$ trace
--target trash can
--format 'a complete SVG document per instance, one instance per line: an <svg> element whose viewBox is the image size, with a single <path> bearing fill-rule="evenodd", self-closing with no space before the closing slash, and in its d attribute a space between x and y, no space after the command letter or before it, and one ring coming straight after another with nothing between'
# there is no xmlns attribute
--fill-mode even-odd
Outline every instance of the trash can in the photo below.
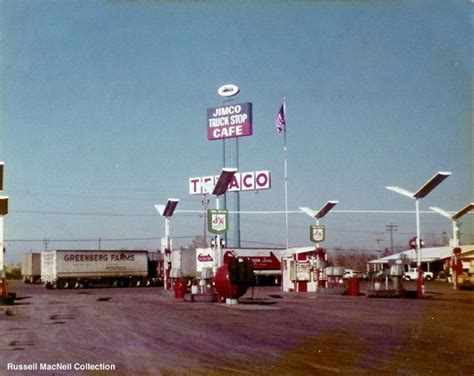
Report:
<svg viewBox="0 0 474 376"><path fill-rule="evenodd" d="M348 279L348 289L347 294L350 296L359 296L360 290L359 283L359 279L356 277L352 277Z"/></svg>
<svg viewBox="0 0 474 376"><path fill-rule="evenodd" d="M186 288L186 280L184 279L176 279L174 285L174 295L175 299L183 299L185 298Z"/></svg>

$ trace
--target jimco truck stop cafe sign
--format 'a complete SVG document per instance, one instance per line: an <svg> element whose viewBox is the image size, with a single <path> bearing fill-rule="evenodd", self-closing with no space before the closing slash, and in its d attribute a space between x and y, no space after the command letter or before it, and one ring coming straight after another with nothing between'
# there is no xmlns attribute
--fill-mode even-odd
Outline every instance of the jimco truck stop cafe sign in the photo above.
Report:
<svg viewBox="0 0 474 376"><path fill-rule="evenodd" d="M246 103L236 104L220 107L207 109L207 136L208 140L218 140L228 138L232 138L252 135L252 103L248 102Z"/></svg>

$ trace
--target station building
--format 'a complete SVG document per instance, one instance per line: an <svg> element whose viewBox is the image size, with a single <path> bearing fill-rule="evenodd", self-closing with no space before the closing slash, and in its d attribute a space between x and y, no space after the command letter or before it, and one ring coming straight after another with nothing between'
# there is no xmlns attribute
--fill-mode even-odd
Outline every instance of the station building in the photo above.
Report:
<svg viewBox="0 0 474 376"><path fill-rule="evenodd" d="M434 278L438 278L443 276L443 273L451 267L451 261L453 257L453 251L454 247L450 246L446 246L444 247L422 248L420 256L422 269L433 273ZM390 268L390 265L401 263L408 266L416 266L417 258L416 252L413 248L405 251L368 262L368 271L382 271ZM474 244L469 245L463 245L456 248L462 249L458 256L463 262L463 268L467 274L474 274L474 261Z"/></svg>

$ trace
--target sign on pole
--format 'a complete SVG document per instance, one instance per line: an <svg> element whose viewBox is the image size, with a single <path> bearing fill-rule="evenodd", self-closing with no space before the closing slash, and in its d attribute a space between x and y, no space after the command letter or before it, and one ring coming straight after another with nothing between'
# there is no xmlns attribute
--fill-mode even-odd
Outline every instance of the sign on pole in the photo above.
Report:
<svg viewBox="0 0 474 376"><path fill-rule="evenodd" d="M321 225L311 225L310 228L310 240L315 243L320 243L324 241L325 237L325 226Z"/></svg>
<svg viewBox="0 0 474 376"><path fill-rule="evenodd" d="M227 192L247 191L252 190L256 191L258 190L271 189L271 172L267 170L263 170L261 171L235 173L227 188ZM189 195L199 195L208 193L206 186L209 184L213 186L217 183L219 176L205 176L201 177L197 177L189 178Z"/></svg>
<svg viewBox="0 0 474 376"><path fill-rule="evenodd" d="M208 231L212 233L219 234L227 232L228 228L228 210L224 209L208 209Z"/></svg>
<svg viewBox="0 0 474 376"><path fill-rule="evenodd" d="M207 109L207 136L208 140L216 140L228 138L232 138L253 135L252 124L252 103L248 102L239 104Z"/></svg>

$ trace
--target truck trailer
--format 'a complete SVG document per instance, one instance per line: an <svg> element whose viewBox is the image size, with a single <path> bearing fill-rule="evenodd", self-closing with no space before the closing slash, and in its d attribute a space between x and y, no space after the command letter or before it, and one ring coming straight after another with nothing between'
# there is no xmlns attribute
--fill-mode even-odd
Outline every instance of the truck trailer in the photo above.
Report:
<svg viewBox="0 0 474 376"><path fill-rule="evenodd" d="M41 253L36 253L30 252L28 253L22 254L21 263L21 272L22 278L25 283L41 283Z"/></svg>
<svg viewBox="0 0 474 376"><path fill-rule="evenodd" d="M154 253L149 254L146 250L131 251L119 250L52 250L41 252L41 281L49 288L56 288L61 289L70 288L89 287L95 285L106 286L129 287L150 286L158 282L159 278L156 267L157 262L155 257L151 257Z"/></svg>

